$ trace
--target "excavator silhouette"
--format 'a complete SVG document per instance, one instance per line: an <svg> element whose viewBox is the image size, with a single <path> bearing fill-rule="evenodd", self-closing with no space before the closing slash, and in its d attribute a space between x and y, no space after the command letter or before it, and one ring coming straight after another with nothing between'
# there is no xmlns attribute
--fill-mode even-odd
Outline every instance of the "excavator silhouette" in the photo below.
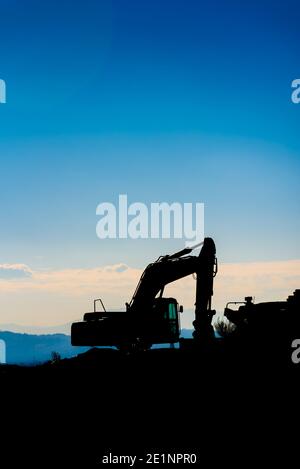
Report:
<svg viewBox="0 0 300 469"><path fill-rule="evenodd" d="M192 274L196 274L196 292L194 330L193 336L196 343L212 339L215 335L211 322L215 311L210 308L213 294L213 280L217 272L217 264L215 242L210 238L205 238L203 242L193 247L184 249L171 255L160 256L155 262L148 265L142 275L130 303L126 303L126 311L120 312L106 311L102 301L98 299L94 301L94 311L84 314L83 321L73 323L71 327L71 341L73 346L116 346L120 349L129 350L150 348L152 344L173 344L179 341L180 335L180 313L184 311L175 298L164 298L163 294L165 286L170 283ZM202 245L199 256L189 255L192 251ZM101 302L103 312L96 311L97 300Z"/></svg>

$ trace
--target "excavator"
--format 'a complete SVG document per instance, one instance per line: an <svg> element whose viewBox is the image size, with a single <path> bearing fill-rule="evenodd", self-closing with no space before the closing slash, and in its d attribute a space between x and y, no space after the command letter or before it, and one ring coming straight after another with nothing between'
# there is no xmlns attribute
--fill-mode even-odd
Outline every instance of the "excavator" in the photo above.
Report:
<svg viewBox="0 0 300 469"><path fill-rule="evenodd" d="M71 341L73 346L115 346L121 350L146 350L154 344L173 344L179 341L180 335L180 315L183 311L183 307L178 305L177 299L163 297L165 286L173 282L190 275L196 275L196 292L194 330L193 335L195 344L214 338L214 330L212 324L212 318L215 313L212 309L213 283L214 278L217 273L217 263L215 243L212 238L206 237L203 242L190 248L183 249L171 255L160 256L156 261L148 265L144 271L137 286L130 303L126 303L126 311L106 311L102 299L94 300L94 311L84 314L83 321L73 323L71 327ZM189 255L201 245L200 255ZM101 303L103 311L96 311L97 302Z"/></svg>

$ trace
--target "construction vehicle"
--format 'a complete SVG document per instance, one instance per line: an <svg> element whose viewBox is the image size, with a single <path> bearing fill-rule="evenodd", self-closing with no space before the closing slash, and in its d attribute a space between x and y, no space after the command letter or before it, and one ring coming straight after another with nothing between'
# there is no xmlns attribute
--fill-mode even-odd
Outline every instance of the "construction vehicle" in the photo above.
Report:
<svg viewBox="0 0 300 469"><path fill-rule="evenodd" d="M205 238L203 242L193 247L184 249L174 254L159 257L157 261L148 265L142 275L130 303L126 303L126 311L106 311L101 299L94 301L94 311L84 314L83 321L73 323L71 329L71 337L72 345L81 346L116 346L121 349L141 348L145 349L150 348L152 344L173 344L179 341L180 335L180 314L183 310L175 298L164 298L163 293L166 285L192 274L196 275L196 292L194 330L193 334L195 341L213 338L214 332L211 322L215 311L211 309L213 292L213 280L217 272L217 264L215 244L211 238ZM202 245L199 256L189 255L192 251ZM96 311L97 301L101 302L103 312Z"/></svg>
<svg viewBox="0 0 300 469"><path fill-rule="evenodd" d="M243 337L247 336L251 338L262 338L262 340L271 335L274 339L277 337L291 339L296 334L300 332L300 290L296 289L293 294L288 297L286 301L281 301L254 303L252 296L245 297L245 301L241 302L228 302L224 311L224 316L234 325L239 336ZM239 305L238 309L233 309L230 305Z"/></svg>

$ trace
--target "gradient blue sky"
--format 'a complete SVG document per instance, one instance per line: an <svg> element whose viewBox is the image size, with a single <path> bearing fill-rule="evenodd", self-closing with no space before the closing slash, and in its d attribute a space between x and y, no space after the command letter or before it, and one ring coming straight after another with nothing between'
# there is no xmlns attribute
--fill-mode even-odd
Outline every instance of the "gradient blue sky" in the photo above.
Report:
<svg viewBox="0 0 300 469"><path fill-rule="evenodd" d="M123 262L139 268L160 254L182 246L181 242L113 240L100 241L95 234L97 203L116 200L119 193L128 193L129 202L205 202L206 234L216 238L219 258L224 262L262 261L296 259L300 257L299 235L300 231L300 105L291 103L291 81L299 77L300 7L298 1L203 1L170 0L32 1L0 1L0 77L7 82L7 104L0 106L0 157L1 161L0 234L2 263L24 263L35 269L54 269L95 266Z"/></svg>

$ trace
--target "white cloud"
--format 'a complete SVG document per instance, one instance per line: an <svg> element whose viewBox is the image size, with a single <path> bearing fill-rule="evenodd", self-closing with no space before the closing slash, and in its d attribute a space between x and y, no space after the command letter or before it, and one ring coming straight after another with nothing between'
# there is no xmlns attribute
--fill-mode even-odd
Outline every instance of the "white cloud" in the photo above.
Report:
<svg viewBox="0 0 300 469"><path fill-rule="evenodd" d="M5 265L0 267L5 274L0 280L0 322L15 322L34 325L53 325L69 321L80 317L91 306L93 298L101 297L108 308L124 308L125 300L129 302L143 270L133 268L123 264L111 265L89 269L65 269L57 271L33 271L27 266L20 264ZM221 264L214 285L213 307L221 313L227 301L243 300L245 296L250 295L255 296L256 301L283 300L297 288L300 288L300 260L285 261ZM193 310L195 299L195 280L190 276L168 286L165 291L165 296L175 296L185 309ZM185 316L183 315L183 325L185 325Z"/></svg>
<svg viewBox="0 0 300 469"><path fill-rule="evenodd" d="M76 297L88 294L100 293L109 298L111 303L118 304L118 301L123 295L126 300L133 291L141 273L140 269L134 269L129 267L124 264L118 264L88 269L67 269L52 271L31 271L27 268L31 275L30 280L22 278L12 281L10 276L0 281L0 292L4 293L29 292L35 293L39 292L63 294L69 296L71 295Z"/></svg>
<svg viewBox="0 0 300 469"><path fill-rule="evenodd" d="M29 267L23 264L0 264L0 282L2 278L3 279L13 279L28 278L32 276L32 272Z"/></svg>

